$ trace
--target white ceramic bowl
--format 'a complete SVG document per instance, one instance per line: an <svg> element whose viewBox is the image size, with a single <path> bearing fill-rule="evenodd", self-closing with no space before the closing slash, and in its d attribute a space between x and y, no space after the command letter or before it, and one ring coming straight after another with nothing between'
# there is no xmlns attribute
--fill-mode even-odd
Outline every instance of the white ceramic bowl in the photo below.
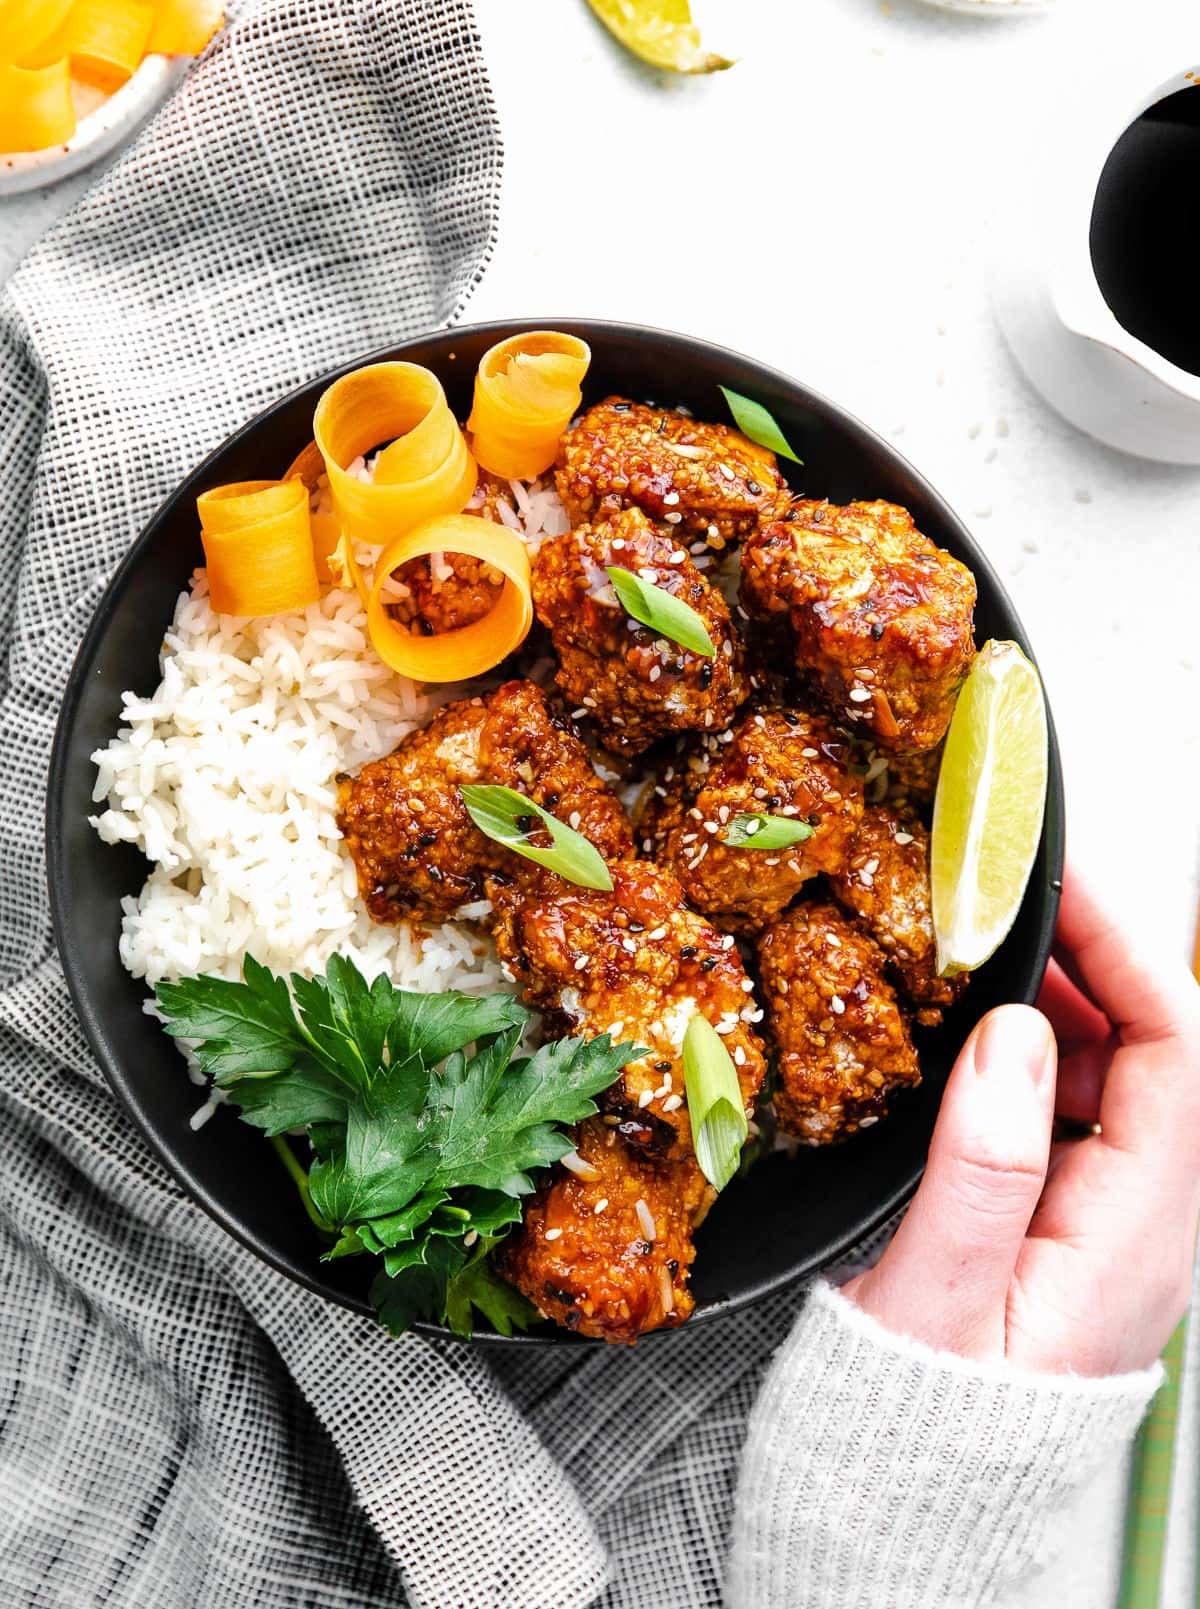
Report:
<svg viewBox="0 0 1200 1609"><path fill-rule="evenodd" d="M80 118L72 140L37 152L0 154L0 196L47 186L81 170L125 141L164 99L187 70L191 58L154 55L147 56L124 85Z"/></svg>

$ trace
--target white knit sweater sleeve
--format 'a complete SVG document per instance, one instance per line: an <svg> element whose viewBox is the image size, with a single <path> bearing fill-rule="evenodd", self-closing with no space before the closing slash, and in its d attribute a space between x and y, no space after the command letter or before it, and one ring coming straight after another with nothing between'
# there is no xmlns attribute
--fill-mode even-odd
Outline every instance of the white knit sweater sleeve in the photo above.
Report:
<svg viewBox="0 0 1200 1609"><path fill-rule="evenodd" d="M726 1597L733 1609L985 1609L1038 1566L1059 1514L1106 1459L1116 1456L1132 1435L1162 1377L1161 1368L1104 1379L1037 1374L972 1363L892 1334L823 1282L812 1290L796 1326L772 1362L750 1421L738 1492Z"/></svg>

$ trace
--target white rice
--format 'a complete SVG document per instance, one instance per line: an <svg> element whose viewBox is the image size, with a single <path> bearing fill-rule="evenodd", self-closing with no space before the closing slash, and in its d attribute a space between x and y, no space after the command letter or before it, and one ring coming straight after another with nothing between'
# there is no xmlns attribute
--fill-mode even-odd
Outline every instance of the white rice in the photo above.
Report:
<svg viewBox="0 0 1200 1609"><path fill-rule="evenodd" d="M463 908L462 918L425 931L372 923L358 896L355 868L335 823L337 777L389 752L440 705L480 690L465 683L426 688L393 674L369 645L364 611L355 591L333 588L305 611L254 620L217 615L209 606L206 573L199 569L177 603L160 655L161 681L148 697L124 693L121 728L109 744L91 756L98 769L92 798L105 806L91 821L104 841L135 843L153 864L139 895L124 899L119 956L129 971L152 988L158 981L209 972L237 978L247 953L277 972L317 973L335 952L349 956L368 978L385 972L398 986L421 991L509 989L488 936L469 923L488 914L485 900ZM569 525L553 488L536 484L513 491L525 513L531 543Z"/></svg>

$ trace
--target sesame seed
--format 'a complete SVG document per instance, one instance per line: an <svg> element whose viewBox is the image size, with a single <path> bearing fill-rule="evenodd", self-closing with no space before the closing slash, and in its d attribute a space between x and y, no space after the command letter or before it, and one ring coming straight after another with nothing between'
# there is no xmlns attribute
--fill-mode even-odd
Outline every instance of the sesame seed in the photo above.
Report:
<svg viewBox="0 0 1200 1609"><path fill-rule="evenodd" d="M623 1019L619 1019L612 1022L605 1031L610 1037L615 1039L623 1031L625 1024Z"/></svg>
<svg viewBox="0 0 1200 1609"><path fill-rule="evenodd" d="M709 845L707 841L702 843L699 851L692 863L693 868L698 866L708 851Z"/></svg>
<svg viewBox="0 0 1200 1609"><path fill-rule="evenodd" d="M859 1127L864 1129L877 1123L879 1118L875 1115L869 1115L861 1119L859 1123Z"/></svg>
<svg viewBox="0 0 1200 1609"><path fill-rule="evenodd" d="M579 971L584 969L588 962L588 956L585 954L579 956L574 963L574 970Z"/></svg>
<svg viewBox="0 0 1200 1609"><path fill-rule="evenodd" d="M650 669L648 676L648 680L652 683L656 682L661 677L662 671L661 666L656 663Z"/></svg>
<svg viewBox="0 0 1200 1609"><path fill-rule="evenodd" d="M914 835L906 832L896 832L894 840L897 845L904 846L910 844L914 841Z"/></svg>
<svg viewBox="0 0 1200 1609"><path fill-rule="evenodd" d="M479 1236L477 1230L471 1229L463 1237L463 1246L470 1249L478 1240Z"/></svg>
<svg viewBox="0 0 1200 1609"><path fill-rule="evenodd" d="M668 929L664 926L659 926L649 932L646 936L649 941L657 942L666 937Z"/></svg>
<svg viewBox="0 0 1200 1609"><path fill-rule="evenodd" d="M863 886L869 888L873 888L873 875L864 869L859 875L859 879Z"/></svg>
<svg viewBox="0 0 1200 1609"><path fill-rule="evenodd" d="M544 1238L548 1243L556 1240L562 1236L562 1228L554 1228L545 1231Z"/></svg>
<svg viewBox="0 0 1200 1609"><path fill-rule="evenodd" d="M835 934L830 932L825 935L827 944L833 947L840 948L842 940Z"/></svg>
<svg viewBox="0 0 1200 1609"><path fill-rule="evenodd" d="M872 695L866 687L856 686L850 690L849 696L852 701L856 703L864 703L870 701Z"/></svg>
<svg viewBox="0 0 1200 1609"><path fill-rule="evenodd" d="M604 1212L608 1205L608 1197L603 1197L593 1206L593 1215L599 1215Z"/></svg>
<svg viewBox="0 0 1200 1609"><path fill-rule="evenodd" d="M623 550L626 545L625 539L621 538L617 538L611 544L614 550Z"/></svg>
<svg viewBox="0 0 1200 1609"><path fill-rule="evenodd" d="M671 1093L669 1083L664 1082L653 1093L655 1099L664 1100Z"/></svg>
<svg viewBox="0 0 1200 1609"><path fill-rule="evenodd" d="M778 991L781 996L786 996L789 991L789 981L785 978L781 978L778 983L777 987Z"/></svg>
<svg viewBox="0 0 1200 1609"><path fill-rule="evenodd" d="M735 941L733 934L726 934L722 936L721 943L722 949L729 950L733 948Z"/></svg>
<svg viewBox="0 0 1200 1609"><path fill-rule="evenodd" d="M670 554L670 561L674 563L682 563L687 559L688 555L685 549L681 548L677 548Z"/></svg>
<svg viewBox="0 0 1200 1609"><path fill-rule="evenodd" d="M662 1109L664 1113L672 1112L678 1109L683 1103L683 1097L677 1093L669 1095L663 1103Z"/></svg>
<svg viewBox="0 0 1200 1609"><path fill-rule="evenodd" d="M593 709L596 707L595 700L586 696L582 698L581 702L587 709Z"/></svg>
<svg viewBox="0 0 1200 1609"><path fill-rule="evenodd" d="M743 991L749 993L753 991L753 982L748 978L744 978L741 983L741 987Z"/></svg>
<svg viewBox="0 0 1200 1609"><path fill-rule="evenodd" d="M736 1065L741 1066L745 1064L746 1059L745 1050L740 1044L734 1047L733 1055L733 1059Z"/></svg>
<svg viewBox="0 0 1200 1609"><path fill-rule="evenodd" d="M682 845L687 845L695 842L698 835L694 833L690 833L682 835L680 841Z"/></svg>
<svg viewBox="0 0 1200 1609"><path fill-rule="evenodd" d="M646 1239L652 1242L657 1238L657 1227L654 1217L644 1199L638 1198L635 1207L640 1226Z"/></svg>
<svg viewBox="0 0 1200 1609"><path fill-rule="evenodd" d="M673 1086L673 1075L669 1070L664 1073L663 1084L663 1088L666 1093L670 1093ZM661 1025L655 1025L660 1027L661 1030Z"/></svg>
<svg viewBox="0 0 1200 1609"><path fill-rule="evenodd" d="M879 865L879 861L878 857L873 857L865 863L863 870L868 874L872 876L877 872Z"/></svg>
<svg viewBox="0 0 1200 1609"><path fill-rule="evenodd" d="M623 950L630 954L636 954L637 950L637 945L633 939L626 937L621 940L621 946Z"/></svg>
<svg viewBox="0 0 1200 1609"><path fill-rule="evenodd" d="M665 514L664 518L665 522L673 525L681 522L683 515L677 511Z"/></svg>
<svg viewBox="0 0 1200 1609"><path fill-rule="evenodd" d="M578 830L581 823L581 816L580 811L576 810L571 812L567 822L573 829Z"/></svg>
<svg viewBox="0 0 1200 1609"><path fill-rule="evenodd" d="M698 556L707 552L707 543L702 540L691 545L690 552L694 555Z"/></svg>
<svg viewBox="0 0 1200 1609"><path fill-rule="evenodd" d="M576 720L585 718L588 712L585 707L578 707L571 712L571 718Z"/></svg>
<svg viewBox="0 0 1200 1609"><path fill-rule="evenodd" d="M816 748L810 747L806 747L801 751L804 758L817 758L819 752Z"/></svg>
<svg viewBox="0 0 1200 1609"><path fill-rule="evenodd" d="M835 994L831 997L830 1006L835 1015L840 1015L844 1013L845 1009L845 1004L841 997Z"/></svg>
<svg viewBox="0 0 1200 1609"><path fill-rule="evenodd" d="M644 1089L640 1094L638 1100L638 1105L639 1109L643 1109L649 1106L654 1098L654 1092L649 1089Z"/></svg>
<svg viewBox="0 0 1200 1609"><path fill-rule="evenodd" d="M715 1025L715 1031L720 1035L724 1036L734 1032L737 1026L736 1020L731 1022L726 1020L723 1020Z"/></svg>
<svg viewBox="0 0 1200 1609"><path fill-rule="evenodd" d="M711 834L715 834L718 830L718 823L711 821L705 821L703 824L705 831Z"/></svg>

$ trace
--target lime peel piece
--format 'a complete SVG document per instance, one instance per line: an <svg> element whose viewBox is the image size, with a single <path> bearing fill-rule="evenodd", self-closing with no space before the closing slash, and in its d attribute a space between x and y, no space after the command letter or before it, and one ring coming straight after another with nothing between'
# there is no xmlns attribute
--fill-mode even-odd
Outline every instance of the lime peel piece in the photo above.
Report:
<svg viewBox="0 0 1200 1609"><path fill-rule="evenodd" d="M1001 945L1017 917L1040 843L1048 776L1048 734L1045 701L1038 672L1014 642L989 641L981 650L961 690L946 740L934 808L930 861L932 906L939 974L949 976L978 967Z"/></svg>

